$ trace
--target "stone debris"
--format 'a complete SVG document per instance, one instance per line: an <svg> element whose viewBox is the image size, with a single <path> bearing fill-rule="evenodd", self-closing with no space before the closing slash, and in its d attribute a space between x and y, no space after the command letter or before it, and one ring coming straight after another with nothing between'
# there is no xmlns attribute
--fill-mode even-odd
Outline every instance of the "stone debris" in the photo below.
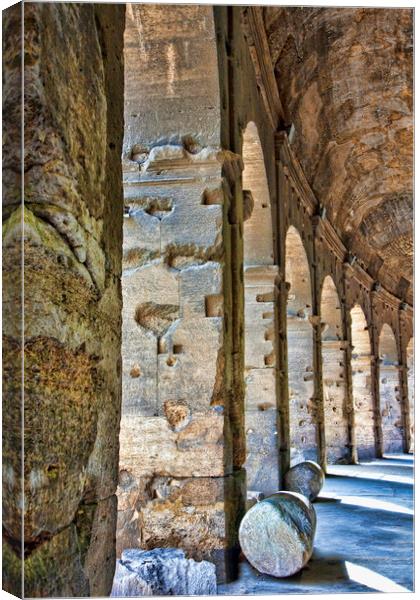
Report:
<svg viewBox="0 0 420 600"><path fill-rule="evenodd" d="M187 558L182 550L173 548L157 548L149 551L134 549L124 550L120 560L118 560L112 589L111 597L119 597L177 595L213 595L217 593L215 564L205 561L198 562Z"/></svg>
<svg viewBox="0 0 420 600"><path fill-rule="evenodd" d="M285 475L285 484L287 490L301 494L308 498L311 501L315 500L323 486L325 479L324 473L321 467L313 461L304 461L292 467Z"/></svg>
<svg viewBox="0 0 420 600"><path fill-rule="evenodd" d="M302 569L311 557L316 527L316 513L310 501L300 494L281 491L257 503L247 512L242 520L239 531L239 539L242 551L252 566L262 573L277 577L287 577L296 573Z"/></svg>

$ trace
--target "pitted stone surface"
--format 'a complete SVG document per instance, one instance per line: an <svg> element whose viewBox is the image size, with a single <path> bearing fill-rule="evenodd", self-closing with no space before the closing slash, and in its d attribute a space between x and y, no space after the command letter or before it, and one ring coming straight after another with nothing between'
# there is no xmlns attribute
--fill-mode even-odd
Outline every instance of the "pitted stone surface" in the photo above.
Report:
<svg viewBox="0 0 420 600"><path fill-rule="evenodd" d="M121 306L122 188L121 157L123 126L123 52L124 7L92 4L26 3L22 12L8 11L3 22L7 44L4 66L6 92L4 136L11 151L5 152L4 173L3 286L5 370L4 404L5 408L3 458L6 475L4 483L4 588L18 596L104 596L109 594L115 557L116 489L121 391L120 363L121 341ZM25 55L24 74L24 156L15 153L23 123L16 128L21 89L19 48ZM15 564L19 561L20 543L25 544L24 589ZM17 189L23 159L25 172L25 207ZM24 279L25 344L22 348L22 274ZM24 390L19 390L22 380L22 349L25 355ZM24 432L19 400L24 393ZM24 17L24 48L20 48L22 27L20 17ZM23 471L20 439L24 436Z"/></svg>

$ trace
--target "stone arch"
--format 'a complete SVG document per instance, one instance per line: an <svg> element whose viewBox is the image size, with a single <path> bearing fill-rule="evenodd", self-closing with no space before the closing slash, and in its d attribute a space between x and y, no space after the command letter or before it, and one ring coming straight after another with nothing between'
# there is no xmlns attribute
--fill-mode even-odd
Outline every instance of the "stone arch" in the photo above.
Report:
<svg viewBox="0 0 420 600"><path fill-rule="evenodd" d="M306 253L302 240L296 228L291 225L287 232L285 246L285 274L286 280L290 286L288 293L287 306L287 347L288 367L290 442L290 459L291 465L306 459L317 460L318 456L317 430L315 408L313 397L314 392L313 353L312 300L310 271Z"/></svg>
<svg viewBox="0 0 420 600"><path fill-rule="evenodd" d="M349 461L349 428L346 401L345 363L346 355L343 345L343 327L341 307L336 287L331 276L327 275L324 280L322 287L320 308L321 318L322 369L323 377L324 411L325 434L327 458L327 462L331 464Z"/></svg>
<svg viewBox="0 0 420 600"><path fill-rule="evenodd" d="M247 455L246 464L247 484L248 490L257 490L269 495L279 489L278 439L277 430L276 369L274 341L275 329L274 281L278 271L277 267L273 264L273 233L269 192L262 148L257 128L254 122L249 122L243 134L243 145L242 152L244 167L242 180L244 193L244 235L245 337L245 362L244 366L245 386L245 423Z"/></svg>
<svg viewBox="0 0 420 600"><path fill-rule="evenodd" d="M273 230L270 201L270 197L262 147L257 126L251 120L244 131L242 153L244 164L242 178L244 194L244 266L273 265Z"/></svg>
<svg viewBox="0 0 420 600"><path fill-rule="evenodd" d="M384 453L400 452L404 452L404 440L398 366L398 353L395 335L389 324L385 323L382 328L379 338L379 385L380 407L382 438L382 449Z"/></svg>
<svg viewBox="0 0 420 600"><path fill-rule="evenodd" d="M367 459L376 456L375 437L375 413L372 389L371 352L371 342L366 318L363 309L357 304L350 310L351 322L352 354L351 359L355 434L358 455L359 459Z"/></svg>
<svg viewBox="0 0 420 600"><path fill-rule="evenodd" d="M409 420L410 425L409 438L409 452L414 454L414 430L415 420L414 397L414 337L411 337L407 345L406 353L407 369L407 390L408 398Z"/></svg>

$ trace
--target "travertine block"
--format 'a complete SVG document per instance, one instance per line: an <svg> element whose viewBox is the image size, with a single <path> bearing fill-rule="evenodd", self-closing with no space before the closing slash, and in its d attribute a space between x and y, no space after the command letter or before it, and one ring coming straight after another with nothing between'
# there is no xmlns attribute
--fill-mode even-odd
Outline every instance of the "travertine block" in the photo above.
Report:
<svg viewBox="0 0 420 600"><path fill-rule="evenodd" d="M164 547L146 551L134 549L124 551L117 565L111 596L116 597L184 595L212 595L217 593L215 565L206 561L197 562L192 559L187 559L184 552L180 549Z"/></svg>
<svg viewBox="0 0 420 600"><path fill-rule="evenodd" d="M215 477L224 475L223 452L223 427L224 417L212 410L207 413L195 414L189 424L181 431L177 433L173 431L166 417L143 417L135 415L123 415L121 423L121 430L125 433L120 438L120 470L128 471L134 478L148 477L153 475L183 477L201 477L210 476Z"/></svg>

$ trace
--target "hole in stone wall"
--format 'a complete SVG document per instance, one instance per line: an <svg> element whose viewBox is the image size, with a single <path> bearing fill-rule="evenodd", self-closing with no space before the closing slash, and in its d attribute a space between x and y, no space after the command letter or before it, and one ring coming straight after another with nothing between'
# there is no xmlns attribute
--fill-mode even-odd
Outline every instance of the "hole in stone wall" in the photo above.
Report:
<svg viewBox="0 0 420 600"><path fill-rule="evenodd" d="M203 193L201 199L201 204L206 206L215 205L223 205L223 191L219 188L215 189L206 189Z"/></svg>
<svg viewBox="0 0 420 600"><path fill-rule="evenodd" d="M274 302L274 292L270 292L262 294L257 294L256 297L256 301L259 302Z"/></svg>
<svg viewBox="0 0 420 600"><path fill-rule="evenodd" d="M213 294L214 295L209 295L205 297L205 313L206 317L223 317L223 295Z"/></svg>

